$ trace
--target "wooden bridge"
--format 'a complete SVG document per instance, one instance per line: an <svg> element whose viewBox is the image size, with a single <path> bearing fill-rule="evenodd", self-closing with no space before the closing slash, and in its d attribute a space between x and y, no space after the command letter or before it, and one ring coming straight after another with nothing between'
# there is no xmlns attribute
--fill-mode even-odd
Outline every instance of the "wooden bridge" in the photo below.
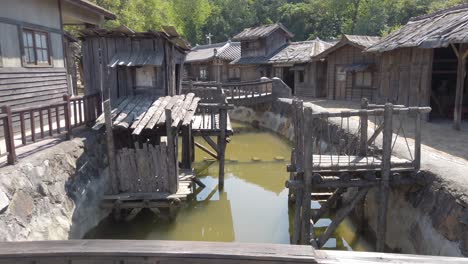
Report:
<svg viewBox="0 0 468 264"><path fill-rule="evenodd" d="M268 264L293 263L340 264L347 263L358 264L381 263L409 264L420 263L435 264L468 263L468 259L462 258L394 254L363 252L325 250L315 250L309 246L270 244L231 243L207 242L186 242L178 241L136 240L71 240L67 241L0 242L0 264L7 264L14 263L21 264L42 263L53 264L70 264L87 263L112 264L116 263L125 264L138 264L159 263L164 264L187 263L230 264L239 263L243 264L262 263Z"/></svg>
<svg viewBox="0 0 468 264"><path fill-rule="evenodd" d="M276 80L282 85L274 85L275 80L266 78L258 80L232 83L200 82L183 82L183 93L195 93L198 97L210 100L213 98L218 98L222 94L224 95L228 103L237 106L250 106L273 101L280 96L289 97L291 92L289 87L286 86L280 79ZM278 86L284 86L282 87L276 87Z"/></svg>
<svg viewBox="0 0 468 264"><path fill-rule="evenodd" d="M414 184L418 181L417 176L420 168L421 146L421 115L431 112L429 107L413 107L395 106L391 104L381 105L362 104L365 109L335 113L313 113L311 108L304 108L301 101L293 101L294 115L295 147L292 152L290 164L287 169L291 173L290 180L285 184L290 190L290 201L295 202L295 209L293 243L298 244L310 244L317 248L321 248L331 236L341 222L366 195L371 187L380 187L377 239L377 251L384 251L385 231L388 199L390 187L405 184ZM332 222L320 236L316 237L314 225L321 217L331 209L340 197L349 188L358 188L351 201L338 209ZM406 144L407 152L404 158L397 157L393 148L398 138ZM311 213L311 199L318 196L326 197L319 210ZM407 124L413 124L414 144L410 145L407 136L411 129ZM352 126L357 123L357 128Z"/></svg>

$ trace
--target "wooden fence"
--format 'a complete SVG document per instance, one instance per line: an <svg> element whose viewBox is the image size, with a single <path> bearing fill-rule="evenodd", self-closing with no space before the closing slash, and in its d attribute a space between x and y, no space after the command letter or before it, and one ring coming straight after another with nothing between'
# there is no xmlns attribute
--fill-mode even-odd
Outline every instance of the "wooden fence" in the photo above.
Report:
<svg viewBox="0 0 468 264"><path fill-rule="evenodd" d="M23 146L42 140L46 138L65 133L66 139L70 138L73 127L74 128L93 121L101 114L101 100L99 94L92 95L72 97L68 95L63 95L63 102L46 105L42 105L33 107L12 109L7 105L1 107L2 112L0 115L0 120L2 120L4 137L7 153L7 163L11 165L17 162L16 149ZM13 127L13 119L19 119L19 127ZM21 141L19 145L15 144L15 138L16 134L20 137Z"/></svg>

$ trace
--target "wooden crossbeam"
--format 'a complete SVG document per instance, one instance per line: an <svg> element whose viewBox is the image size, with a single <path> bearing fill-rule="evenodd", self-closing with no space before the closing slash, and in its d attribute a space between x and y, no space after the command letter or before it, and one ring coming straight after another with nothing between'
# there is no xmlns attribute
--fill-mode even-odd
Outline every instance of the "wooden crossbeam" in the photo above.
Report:
<svg viewBox="0 0 468 264"><path fill-rule="evenodd" d="M218 160L219 160L219 158L217 154L213 152L209 149L201 144L195 141L194 142L195 146L197 147L214 158Z"/></svg>

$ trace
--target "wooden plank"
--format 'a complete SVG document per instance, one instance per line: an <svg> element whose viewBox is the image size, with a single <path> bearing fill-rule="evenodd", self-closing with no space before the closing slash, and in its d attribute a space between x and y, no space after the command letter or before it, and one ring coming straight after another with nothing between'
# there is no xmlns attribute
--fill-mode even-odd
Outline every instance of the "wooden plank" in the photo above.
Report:
<svg viewBox="0 0 468 264"><path fill-rule="evenodd" d="M164 113L166 107L169 103L172 98L171 96L166 96L161 103L157 108L155 113L154 114L148 121L144 128L145 129L153 129L158 121Z"/></svg>
<svg viewBox="0 0 468 264"><path fill-rule="evenodd" d="M139 101L134 108L123 120L116 124L114 125L117 127L121 129L125 129L129 128L132 123L138 118L142 118L145 114L148 109L151 105L153 101L153 97L144 97L139 100Z"/></svg>
<svg viewBox="0 0 468 264"><path fill-rule="evenodd" d="M135 109L143 98L144 97L138 96L134 96L136 97L132 97L128 104L116 117L113 123L114 126L117 125L128 117L128 115L131 115L133 110Z"/></svg>
<svg viewBox="0 0 468 264"><path fill-rule="evenodd" d="M132 99L134 99L131 97L127 97L117 105L117 107L111 110L111 120L112 120L124 110ZM95 124L92 128L94 130L98 130L103 126L105 125L105 114L103 113L102 115L98 117ZM119 102L121 99L119 100L118 98Z"/></svg>
<svg viewBox="0 0 468 264"><path fill-rule="evenodd" d="M132 134L137 135L139 135L147 123L155 113L161 104L164 99L164 97L160 97L151 104L151 105L145 113L143 117L139 118L136 118L134 123L132 124L131 129L135 129L134 130Z"/></svg>
<svg viewBox="0 0 468 264"><path fill-rule="evenodd" d="M110 101L106 100L104 103L104 107L105 113L104 111L106 126L106 136L107 150L109 166L109 171L111 182L111 190L114 194L118 192L118 182L116 164L114 143L112 127L111 112L111 108Z"/></svg>

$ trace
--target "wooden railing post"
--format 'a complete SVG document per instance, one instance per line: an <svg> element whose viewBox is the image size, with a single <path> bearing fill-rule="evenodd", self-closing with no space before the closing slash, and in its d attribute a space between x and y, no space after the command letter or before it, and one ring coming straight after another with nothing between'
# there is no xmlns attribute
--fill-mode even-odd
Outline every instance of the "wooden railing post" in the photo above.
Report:
<svg viewBox="0 0 468 264"><path fill-rule="evenodd" d="M112 126L111 105L109 99L104 102L105 119L106 129L106 135L107 149L110 179L111 179L111 190L112 194L118 194L119 190L120 183L118 182L117 169L115 153L113 134Z"/></svg>
<svg viewBox="0 0 468 264"><path fill-rule="evenodd" d="M361 127L360 134L359 155L362 156L366 156L367 152L368 129L368 115L367 113L361 116L360 117L360 129ZM367 109L369 104L367 99L363 98L361 102L361 109Z"/></svg>
<svg viewBox="0 0 468 264"><path fill-rule="evenodd" d="M418 171L420 170L421 158L421 113L417 110L415 117L415 139L414 158L414 162L413 160L415 170Z"/></svg>
<svg viewBox="0 0 468 264"><path fill-rule="evenodd" d="M378 211L376 251L379 252L383 252L385 248L386 229L387 221L387 212L389 191L390 191L389 181L391 170L392 141L393 131L392 118L393 120L393 105L390 103L385 104L384 117L384 124L383 137L383 147L381 175L380 196L380 206Z"/></svg>
<svg viewBox="0 0 468 264"><path fill-rule="evenodd" d="M219 109L219 123L220 133L218 137L218 143L219 151L218 155L219 161L219 190L223 189L224 183L224 173L226 141L227 118L227 108L223 107Z"/></svg>
<svg viewBox="0 0 468 264"><path fill-rule="evenodd" d="M178 155L175 142L177 134L174 136L174 131L172 127L172 111L169 109L165 109L166 125L167 142L169 159L168 162L168 173L169 193L176 193L178 188L178 158L177 160Z"/></svg>
<svg viewBox="0 0 468 264"><path fill-rule="evenodd" d="M63 98L64 102L65 101L64 108L65 124L66 134L66 138L68 141L71 137L72 132L71 123L70 96L68 95L64 95Z"/></svg>
<svg viewBox="0 0 468 264"><path fill-rule="evenodd" d="M13 133L12 118L11 107L9 106L3 106L2 109L2 113L7 115L6 116L3 120L4 130L4 134L7 152L8 152L7 161L8 164L11 165L15 164L17 160Z"/></svg>

